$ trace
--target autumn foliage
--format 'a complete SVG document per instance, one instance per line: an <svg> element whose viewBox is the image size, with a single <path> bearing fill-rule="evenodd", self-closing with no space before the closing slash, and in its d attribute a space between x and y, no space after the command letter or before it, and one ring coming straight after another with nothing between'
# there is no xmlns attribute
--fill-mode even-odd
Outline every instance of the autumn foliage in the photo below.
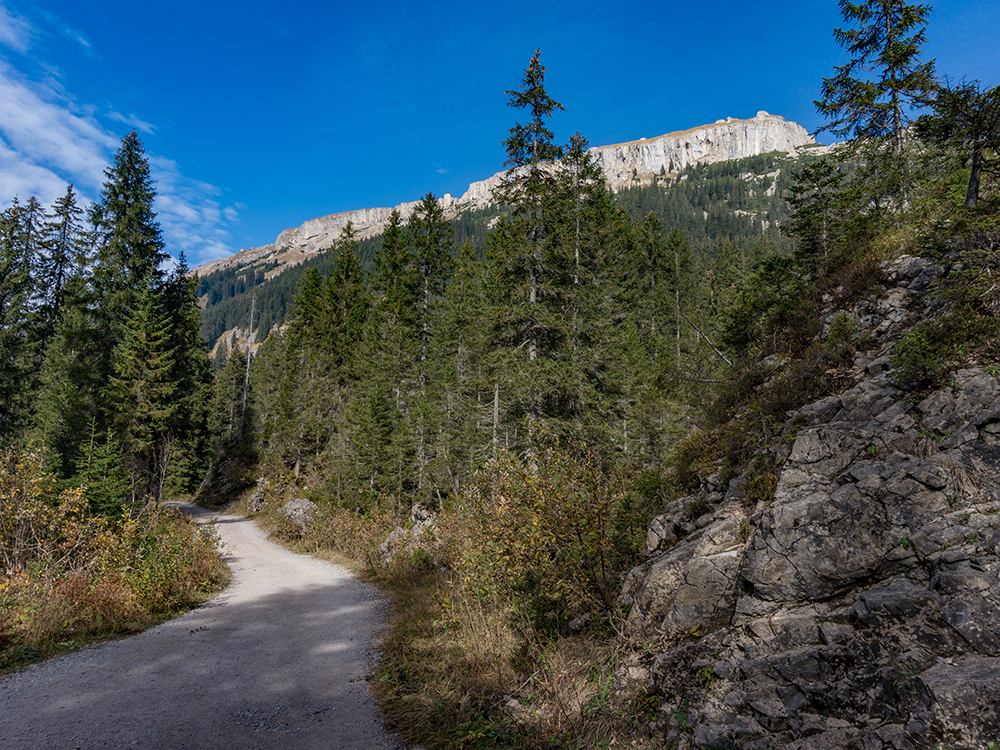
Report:
<svg viewBox="0 0 1000 750"><path fill-rule="evenodd" d="M217 553L215 531L209 527L197 527L180 515L155 506L117 519L89 513L85 488L60 489L36 452L7 449L0 453L0 641L0 669L59 650L100 635L134 631L206 596L228 575Z"/></svg>

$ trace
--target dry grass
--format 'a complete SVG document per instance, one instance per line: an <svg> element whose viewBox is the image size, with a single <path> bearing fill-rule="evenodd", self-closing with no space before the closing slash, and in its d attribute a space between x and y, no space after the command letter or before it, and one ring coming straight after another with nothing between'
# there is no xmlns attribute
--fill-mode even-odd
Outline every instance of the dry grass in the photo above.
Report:
<svg viewBox="0 0 1000 750"><path fill-rule="evenodd" d="M383 659L374 688L393 727L412 742L428 748L477 747L597 748L619 743L635 747L652 747L646 726L659 701L621 678L623 640L598 626L590 633L556 638L536 630L514 594L501 588L487 591L480 576L466 577L452 570L452 561L415 555L370 571L394 604L390 632L383 645ZM478 531L468 528L459 516L449 516L441 528L445 534L462 536L461 544L450 539L439 549L459 552Z"/></svg>
<svg viewBox="0 0 1000 750"><path fill-rule="evenodd" d="M252 506L230 506L230 511L250 511L279 540L300 551L344 563L378 585L393 604L389 627L382 644L382 659L372 686L392 727L410 742L428 748L598 748L617 744L646 747L649 716L659 703L619 678L621 655L606 612L596 617L587 634L558 638L553 630L538 631L525 595L515 591L523 566L550 559L548 573L559 576L566 601L597 601L578 594L580 580L593 580L590 549L611 554L604 535L616 515L607 506L620 500L614 484L598 484L604 477L555 461L551 479L523 477L511 467L492 476L492 485L505 499L503 512L483 494L464 498L438 518L437 537L383 561L378 548L398 522L398 503L389 497L364 510L343 508L306 486L307 480L278 479ZM319 509L304 534L279 512L288 499L311 496ZM574 537L589 542L574 555L555 522L580 530ZM561 548L561 565L551 565L551 549ZM572 609L563 607L560 631Z"/></svg>
<svg viewBox="0 0 1000 750"><path fill-rule="evenodd" d="M411 571L409 577L382 584L396 603L391 632L383 647L384 655L375 689L393 726L411 741L428 748L530 747L549 748L654 747L647 725L660 703L621 678L622 648L618 639L581 635L544 641L517 614L513 602L467 595L443 573Z"/></svg>
<svg viewBox="0 0 1000 750"><path fill-rule="evenodd" d="M44 470L40 456L6 450L0 457L0 536L6 567L0 576L0 672L93 641L139 630L205 600L228 579L229 572L216 550L217 537L211 527L200 527L178 514L151 507L131 518L111 519L89 514L82 490L59 492Z"/></svg>

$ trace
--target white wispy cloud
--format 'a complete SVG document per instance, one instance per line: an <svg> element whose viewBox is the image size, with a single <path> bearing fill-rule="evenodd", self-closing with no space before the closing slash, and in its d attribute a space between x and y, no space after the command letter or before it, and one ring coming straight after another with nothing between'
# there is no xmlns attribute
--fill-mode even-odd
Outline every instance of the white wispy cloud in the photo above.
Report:
<svg viewBox="0 0 1000 750"><path fill-rule="evenodd" d="M65 33L72 39L81 45L88 52L92 50L92 46L88 39L80 32L74 29L66 28Z"/></svg>
<svg viewBox="0 0 1000 750"><path fill-rule="evenodd" d="M229 226L238 221L239 215L236 207L223 205L220 200L222 191L214 185L185 177L176 163L168 159L157 157L150 157L151 174L157 183L156 211L168 243L168 250L175 255L184 252L192 267L233 253Z"/></svg>
<svg viewBox="0 0 1000 750"><path fill-rule="evenodd" d="M0 44L22 53L27 51L31 44L32 26L24 19L13 15L0 3Z"/></svg>
<svg viewBox="0 0 1000 750"><path fill-rule="evenodd" d="M104 172L121 143L120 137L101 121L119 122L144 133L153 134L157 128L134 113L124 115L111 105L101 109L89 103L77 102L45 59L33 59L33 66L43 71L44 79L36 80L22 73L6 58L0 55L0 206L6 205L16 196L23 200L34 194L46 206L65 193L67 183L73 183L84 202L98 199L104 180ZM231 254L229 227L238 222L241 205L227 206L221 202L222 191L212 185L185 177L176 162L147 152L152 176L156 183L157 197L155 206L169 252L175 256L184 252L192 266ZM0 3L0 44L20 56L32 51L32 39L40 34L29 22L12 14ZM89 50L90 44L79 32L66 33Z"/></svg>
<svg viewBox="0 0 1000 750"><path fill-rule="evenodd" d="M110 119L125 124L138 131L153 134L156 129L155 125L143 121L133 114L125 115L111 109L106 115Z"/></svg>
<svg viewBox="0 0 1000 750"><path fill-rule="evenodd" d="M91 116L74 110L71 103L65 100L50 87L26 80L7 63L0 59L0 133L7 146L4 158L6 167L20 173L22 180L18 195L33 194L44 202L50 202L63 193L67 182L74 182L84 195L95 198L103 181L103 171L119 141ZM0 186L4 201L14 196L6 186ZM53 180L63 183L60 189L52 191Z"/></svg>
<svg viewBox="0 0 1000 750"><path fill-rule="evenodd" d="M0 194L3 198L0 205L7 205L12 197L47 196L39 199L50 204L55 197L65 193L66 181L61 177L50 170L24 160L17 152L13 150L0 137Z"/></svg>

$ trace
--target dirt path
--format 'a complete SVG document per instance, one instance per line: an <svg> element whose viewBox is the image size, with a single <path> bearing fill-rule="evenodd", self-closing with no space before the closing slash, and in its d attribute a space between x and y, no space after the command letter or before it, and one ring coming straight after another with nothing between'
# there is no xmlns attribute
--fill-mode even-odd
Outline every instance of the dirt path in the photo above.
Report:
<svg viewBox="0 0 1000 750"><path fill-rule="evenodd" d="M194 515L215 519L234 578L225 593L197 610L135 636L68 655L0 679L0 749L17 750L116 748L219 750L401 748L403 744L385 731L365 679L372 667L373 638L383 618L377 591L351 578L345 569L292 553L270 542L250 520L184 507Z"/></svg>

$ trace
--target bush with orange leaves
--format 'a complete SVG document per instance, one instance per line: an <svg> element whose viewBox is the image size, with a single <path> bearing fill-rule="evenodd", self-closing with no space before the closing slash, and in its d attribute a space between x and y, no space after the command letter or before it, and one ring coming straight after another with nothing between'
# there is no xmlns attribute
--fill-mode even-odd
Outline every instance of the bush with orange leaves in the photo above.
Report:
<svg viewBox="0 0 1000 750"><path fill-rule="evenodd" d="M5 449L0 454L0 669L100 636L136 630L203 599L229 575L216 549L216 534L210 527L198 528L179 515L151 506L129 518L113 519L89 514L84 487L60 491L38 452Z"/></svg>
<svg viewBox="0 0 1000 750"><path fill-rule="evenodd" d="M462 528L452 530L452 565L467 590L481 595L509 596L539 632L553 634L564 631L572 618L588 613L607 614L612 609L620 584L618 569L635 551L629 520L631 502L620 474L603 469L592 459L557 448L540 449L530 464L504 453L486 467L464 499Z"/></svg>

